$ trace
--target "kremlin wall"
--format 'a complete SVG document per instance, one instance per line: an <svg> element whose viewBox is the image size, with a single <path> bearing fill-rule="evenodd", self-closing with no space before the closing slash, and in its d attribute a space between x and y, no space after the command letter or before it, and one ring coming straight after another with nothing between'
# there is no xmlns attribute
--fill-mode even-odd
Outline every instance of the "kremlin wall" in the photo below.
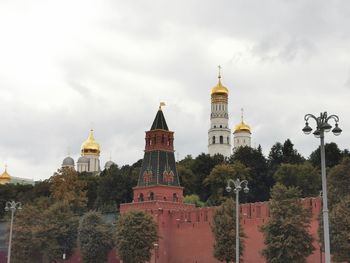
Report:
<svg viewBox="0 0 350 263"><path fill-rule="evenodd" d="M173 133L168 130L164 116L160 107L150 131L146 131L146 143L144 159L137 186L134 187L133 202L121 205L120 210L122 214L132 210L140 210L152 215L158 226L158 233L160 238L150 262L173 263L215 263L220 262L213 257L213 248L214 242L211 228L215 207L196 208L191 204L183 204L183 189L179 184L175 163L173 145ZM241 224L246 235L243 262L248 263L261 263L265 261L260 252L264 246L263 236L259 229L269 218L269 202L260 202L240 205ZM312 209L312 222L310 226L310 231L315 239L314 244L315 250L313 254L309 256L307 262L312 263L320 262L320 248L318 242L318 222L317 218L321 208L320 198L306 198L302 200L303 206Z"/></svg>

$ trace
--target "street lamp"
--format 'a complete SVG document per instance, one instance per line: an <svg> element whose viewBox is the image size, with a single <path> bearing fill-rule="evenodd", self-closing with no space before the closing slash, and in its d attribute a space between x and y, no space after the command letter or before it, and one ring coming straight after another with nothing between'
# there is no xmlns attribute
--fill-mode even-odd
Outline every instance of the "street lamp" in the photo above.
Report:
<svg viewBox="0 0 350 263"><path fill-rule="evenodd" d="M5 211L7 211L11 210L11 219L10 228L9 243L8 248L7 263L10 263L11 252L12 234L13 222L14 218L14 214L17 209L20 210L22 209L21 204L20 202L11 201L7 201L5 207Z"/></svg>
<svg viewBox="0 0 350 263"><path fill-rule="evenodd" d="M325 263L330 263L330 251L329 224L328 215L327 192L326 171L325 158L324 135L325 132L329 132L331 128L334 135L337 136L341 134L342 130L338 127L339 117L336 115L332 115L328 116L326 112L320 114L319 118L311 114L306 114L304 117L305 123L305 127L301 130L306 134L310 134L312 130L308 123L309 119L314 119L316 123L316 129L313 133L316 138L320 138L321 169L322 184L323 218L324 235L325 255ZM327 122L330 120L335 120L335 126L334 128Z"/></svg>
<svg viewBox="0 0 350 263"><path fill-rule="evenodd" d="M244 192L247 193L249 192L248 183L248 182L249 181L245 180L240 181L240 179L233 180L228 178L226 190L227 192L231 192L232 188L231 188L230 184L234 184L234 192L236 195L236 261L234 262L239 263L239 193L242 189L242 186L244 186Z"/></svg>
<svg viewBox="0 0 350 263"><path fill-rule="evenodd" d="M155 260L154 258L154 263L157 263L157 259L159 244L157 243L155 243L153 244L155 253L154 252L154 256Z"/></svg>

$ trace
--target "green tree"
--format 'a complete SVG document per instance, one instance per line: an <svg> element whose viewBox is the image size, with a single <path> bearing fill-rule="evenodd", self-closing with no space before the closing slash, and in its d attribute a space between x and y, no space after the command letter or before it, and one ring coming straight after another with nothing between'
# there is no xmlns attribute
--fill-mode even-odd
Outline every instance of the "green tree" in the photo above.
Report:
<svg viewBox="0 0 350 263"><path fill-rule="evenodd" d="M205 179L210 173L214 167L218 164L224 163L225 160L223 156L219 154L217 154L211 157L209 154L205 154L203 153L199 155L194 159L194 160L191 168L194 174L196 179L195 184L195 193L199 195L202 201L206 201L210 195L210 191L208 186L204 184L203 183Z"/></svg>
<svg viewBox="0 0 350 263"><path fill-rule="evenodd" d="M270 205L270 220L260 229L263 233L265 240L264 242L266 246L262 252L263 255L269 263L302 263L306 262L306 258L313 252L314 248L312 244L313 239L308 230L311 219L311 211L307 209L303 208L300 197L301 193L299 189L292 187L288 188L280 183L276 183L272 190L272 199Z"/></svg>
<svg viewBox="0 0 350 263"><path fill-rule="evenodd" d="M127 203L132 201L133 195L132 187L134 187L137 183L137 179L138 175L134 172L138 169L128 165L118 168L118 166L111 166L111 168L102 172L98 187L97 188L97 194L96 205L98 209L104 212L115 212L119 207L121 203Z"/></svg>
<svg viewBox="0 0 350 263"><path fill-rule="evenodd" d="M78 246L84 263L107 262L108 256L109 251L113 248L113 238L111 238L113 235L112 226L104 222L100 213L91 211L85 214L82 218L79 225L78 234Z"/></svg>
<svg viewBox="0 0 350 263"><path fill-rule="evenodd" d="M87 204L87 209L92 209L96 208L97 191L99 183L99 182L101 178L100 176L96 176L95 174L86 172L83 172L78 175L80 181L84 182L85 186L82 190L86 192Z"/></svg>
<svg viewBox="0 0 350 263"><path fill-rule="evenodd" d="M183 188L184 186L184 194L186 195L190 195L194 193L195 193L196 182L196 178L194 174L191 169L181 164L177 164L177 170L180 180L180 184Z"/></svg>
<svg viewBox="0 0 350 263"><path fill-rule="evenodd" d="M200 199L198 195L192 194L194 195L187 195L185 196L183 202L189 204L193 204L197 207L204 207L204 202L200 201Z"/></svg>
<svg viewBox="0 0 350 263"><path fill-rule="evenodd" d="M11 261L14 263L21 263L42 262L41 247L42 240L37 234L40 223L43 219L41 210L37 206L32 204L28 204L23 206L21 212L16 212L16 216L13 227L13 233L12 248Z"/></svg>
<svg viewBox="0 0 350 263"><path fill-rule="evenodd" d="M144 212L140 211L130 211L120 216L117 222L116 228L116 245L121 259L126 263L140 263L148 261L151 259L151 250L153 249L153 245L158 239L157 226L152 217Z"/></svg>
<svg viewBox="0 0 350 263"><path fill-rule="evenodd" d="M61 258L64 252L68 255L71 255L76 244L76 240L78 223L78 218L73 213L70 207L62 202L53 203L49 198L39 198L34 203L23 206L22 211L17 213L13 229L13 261L22 263L33 262L50 262L54 259Z"/></svg>
<svg viewBox="0 0 350 263"><path fill-rule="evenodd" d="M341 163L331 168L327 176L328 190L328 201L330 213L329 215L330 227L330 240L331 250L335 260L340 262L345 261L349 262L350 254L349 255L350 240L349 236L350 226L350 194L349 190L350 180L350 157L342 159ZM322 243L323 241L323 226L322 213L319 218L319 236Z"/></svg>
<svg viewBox="0 0 350 263"><path fill-rule="evenodd" d="M325 146L325 151L326 167L327 167L331 168L340 163L343 157L343 154L340 149L339 149L337 144L332 142L333 143L326 143ZM311 153L309 157L309 161L316 167L320 168L321 164L320 151L320 145L316 150Z"/></svg>
<svg viewBox="0 0 350 263"><path fill-rule="evenodd" d="M86 182L80 180L77 173L74 169L68 168L63 168L58 170L53 176L51 176L49 180L51 184L50 187L51 197L56 201L62 202L67 205L71 206L75 211L79 211L83 210L86 206L87 201L86 194L86 190L84 190L86 186Z"/></svg>
<svg viewBox="0 0 350 263"><path fill-rule="evenodd" d="M332 168L329 172L327 176L328 192L328 198L329 208L332 209L334 205L340 203L343 198L349 194L350 176L350 158L344 158L340 164Z"/></svg>
<svg viewBox="0 0 350 263"><path fill-rule="evenodd" d="M270 174L274 174L283 161L283 147L281 143L280 142L276 142L271 148L268 157L268 169Z"/></svg>
<svg viewBox="0 0 350 263"><path fill-rule="evenodd" d="M264 201L269 199L270 195L269 190L273 186L274 182L272 175L269 175L267 168L267 161L260 149L256 149L246 146L244 147L240 147L234 152L229 161L232 164L238 161L250 169L249 189L251 189L248 196L248 202Z"/></svg>
<svg viewBox="0 0 350 263"><path fill-rule="evenodd" d="M297 164L302 163L306 160L296 151L298 150L294 149L294 145L289 138L284 143L282 149L283 156L282 161L284 163Z"/></svg>
<svg viewBox="0 0 350 263"><path fill-rule="evenodd" d="M331 242L331 250L333 255L333 259L337 262L350 262L350 194L349 194L333 207L330 213L330 220L331 226L330 230Z"/></svg>
<svg viewBox="0 0 350 263"><path fill-rule="evenodd" d="M235 202L231 199L227 199L226 202L216 209L213 218L212 233L213 231L215 241L214 246L214 257L220 261L224 261L228 263L235 260L236 250L236 231ZM246 237L243 230L240 225L240 230L239 237L240 241L239 245L240 251L240 256L242 256L244 251L244 238Z"/></svg>
<svg viewBox="0 0 350 263"><path fill-rule="evenodd" d="M312 166L309 162L306 162L302 164L282 164L278 169L274 175L275 181L280 183L288 187L293 187L291 186L298 187L301 191L302 197L315 196L319 195L321 188L321 177L318 170Z"/></svg>
<svg viewBox="0 0 350 263"><path fill-rule="evenodd" d="M242 180L246 179L251 182L250 174L250 170L243 165L241 162L236 162L232 164L220 164L215 166L212 170L208 177L204 180L204 185L210 188L210 195L207 201L208 204L212 206L215 205L219 205L226 200L226 197L229 193L226 192L225 187L226 189L228 179L236 179L238 178Z"/></svg>
<svg viewBox="0 0 350 263"><path fill-rule="evenodd" d="M40 225L37 230L37 236L40 238L41 242L40 248L43 255L44 262L48 261L50 262L55 259L61 258L64 252L69 257L73 253L73 249L76 247L77 237L77 233L79 218L74 214L69 205L62 202L57 202L52 205L46 210L42 211L42 220L40 221Z"/></svg>

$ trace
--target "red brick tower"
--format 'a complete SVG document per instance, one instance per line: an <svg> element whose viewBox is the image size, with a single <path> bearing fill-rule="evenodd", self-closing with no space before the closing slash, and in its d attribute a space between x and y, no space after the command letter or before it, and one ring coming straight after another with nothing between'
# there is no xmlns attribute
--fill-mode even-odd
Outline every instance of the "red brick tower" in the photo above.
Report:
<svg viewBox="0 0 350 263"><path fill-rule="evenodd" d="M160 201L182 202L183 196L183 188L180 187L178 173L177 175L174 153L174 148L173 144L174 140L173 132L168 129L162 110L160 106L150 130L146 132L145 145L145 150L142 167L139 175L138 184L134 189L134 202L153 201L155 200Z"/></svg>
<svg viewBox="0 0 350 263"><path fill-rule="evenodd" d="M133 188L133 203L126 204L122 204L119 212L124 213L130 210L141 210L151 214L158 225L158 233L160 237L159 241L155 247L154 254L151 263L156 255L156 262L170 262L172 247L172 236L171 231L173 228L173 222L177 220L174 216L174 211L186 211L193 210L195 206L183 203L183 189L180 185L176 167L174 152L174 132L169 131L167 124L160 106L150 130L146 131L145 144L145 149L142 167L140 172L137 186Z"/></svg>

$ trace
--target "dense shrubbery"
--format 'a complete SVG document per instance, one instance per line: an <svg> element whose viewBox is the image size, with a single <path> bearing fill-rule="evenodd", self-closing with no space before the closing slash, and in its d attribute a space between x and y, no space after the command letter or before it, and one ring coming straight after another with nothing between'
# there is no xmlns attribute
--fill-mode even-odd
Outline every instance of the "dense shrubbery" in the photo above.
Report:
<svg viewBox="0 0 350 263"><path fill-rule="evenodd" d="M105 213L118 213L119 204L132 202L132 187L136 186L142 159L131 166L127 165L120 167L114 165L97 176L87 173L79 174L75 171L70 169L61 169L47 180L32 185L0 185L0 219L4 219L4 208L6 201L13 200L22 202L24 210L17 214L14 229L13 247L22 247L13 254L13 262L24 262L28 259L49 260L60 257L64 253L71 254L77 243L79 217L83 216L89 209ZM178 174L186 196L184 201L200 206L222 205L227 199L227 194L224 189L228 178L238 178L248 180L250 190L248 194L241 197L241 202L248 202L265 201L270 199L270 191L276 183L298 189L302 197L319 195L321 189L319 165L319 149L315 150L307 160L294 149L291 140L286 140L283 144L279 143L273 145L267 158L263 154L260 146L256 149L248 147L242 147L236 150L229 159L219 155L211 156L203 153L194 158L187 156L177 163ZM349 151L339 149L335 143L326 144L327 163L329 170L329 179L330 219L335 225L338 221L346 231L332 233L334 237L333 241L340 248L348 248L350 244L341 242L350 228L350 222L339 220L339 211L349 212L348 176L350 171L349 159L343 157L349 157ZM81 238L81 246L88 248L91 240ZM335 250L339 259L346 258L348 254ZM100 232L106 234L107 227ZM102 258L107 255L95 255ZM93 248L98 251L98 247Z"/></svg>

